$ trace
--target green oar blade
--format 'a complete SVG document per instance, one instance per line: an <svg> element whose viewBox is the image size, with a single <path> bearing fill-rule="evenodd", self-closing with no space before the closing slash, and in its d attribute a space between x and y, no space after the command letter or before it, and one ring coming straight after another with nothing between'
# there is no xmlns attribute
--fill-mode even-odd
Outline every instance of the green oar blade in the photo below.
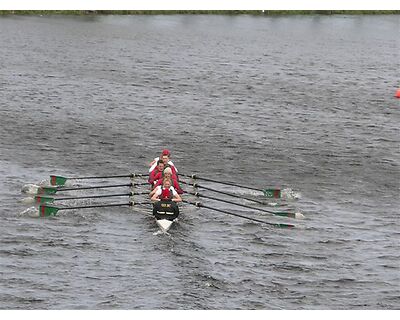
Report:
<svg viewBox="0 0 400 320"><path fill-rule="evenodd" d="M283 228L295 228L295 226L291 224L288 224L279 223L275 224L276 227Z"/></svg>
<svg viewBox="0 0 400 320"><path fill-rule="evenodd" d="M56 185L61 186L65 185L66 182L68 178L60 176L52 175L50 175L50 181L51 185L56 186Z"/></svg>
<svg viewBox="0 0 400 320"><path fill-rule="evenodd" d="M263 191L265 196L268 198L281 198L281 190L279 189L266 189Z"/></svg>
<svg viewBox="0 0 400 320"><path fill-rule="evenodd" d="M305 218L303 214L299 212L292 213L290 212L274 212L274 215L286 217L297 219L303 219Z"/></svg>
<svg viewBox="0 0 400 320"><path fill-rule="evenodd" d="M40 217L42 217L55 216L59 210L59 208L58 207L50 206L45 204L41 204L40 206L39 204L39 213Z"/></svg>
<svg viewBox="0 0 400 320"><path fill-rule="evenodd" d="M40 187L37 192L38 195L45 194L55 194L57 192L57 188L55 187Z"/></svg>
<svg viewBox="0 0 400 320"><path fill-rule="evenodd" d="M54 198L45 196L35 196L34 199L35 197L35 202L40 204L43 203L50 203L54 202Z"/></svg>

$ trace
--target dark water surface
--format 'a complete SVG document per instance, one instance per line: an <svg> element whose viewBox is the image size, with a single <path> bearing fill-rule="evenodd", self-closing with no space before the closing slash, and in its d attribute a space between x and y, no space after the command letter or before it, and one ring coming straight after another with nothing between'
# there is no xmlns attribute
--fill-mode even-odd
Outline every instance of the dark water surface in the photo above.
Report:
<svg viewBox="0 0 400 320"><path fill-rule="evenodd" d="M399 136L400 102L392 96L399 86L400 16L261 17L241 16L179 16L0 17L0 213L0 309L400 309L400 303ZM208 210L183 205L180 220L167 235L159 234L152 218L142 209L117 208L64 211L53 219L36 219L24 213L30 205L22 204L21 188L27 183L39 183L55 173L70 176L146 172L147 163L165 147L169 148L180 171L259 187L277 186L299 190L302 198L286 203L290 208L299 210L306 216L306 220L292 220L210 201L209 205L267 221L293 223L299 228L289 230L273 228Z"/></svg>

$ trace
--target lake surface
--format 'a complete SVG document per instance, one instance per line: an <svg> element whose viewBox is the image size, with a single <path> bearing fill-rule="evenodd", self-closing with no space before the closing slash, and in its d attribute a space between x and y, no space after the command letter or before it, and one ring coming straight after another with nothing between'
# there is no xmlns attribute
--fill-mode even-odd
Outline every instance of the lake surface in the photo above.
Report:
<svg viewBox="0 0 400 320"><path fill-rule="evenodd" d="M6 16L0 17L0 209L2 221L0 228L0 309L400 309L400 199L399 195L400 173L400 100L393 97L399 85L400 53L400 16L299 16L277 17L172 15L168 16ZM262 212L204 199L203 204L269 222L294 223L297 229L280 229L206 209L183 204L180 219L166 235L159 232L147 209L123 207L62 211L54 218L42 219L29 217L34 205L21 203L23 185L44 183L50 174L77 176L140 173L146 172L149 162L167 147L179 171L260 188L279 187L294 190L301 198L281 201L282 208L303 212L305 220L274 217ZM263 199L255 192L208 183L209 187ZM127 202L127 198L72 201L63 204ZM109 181L79 181L81 185L129 182L128 178ZM116 191L75 191L67 195L80 195L129 191L123 188Z"/></svg>

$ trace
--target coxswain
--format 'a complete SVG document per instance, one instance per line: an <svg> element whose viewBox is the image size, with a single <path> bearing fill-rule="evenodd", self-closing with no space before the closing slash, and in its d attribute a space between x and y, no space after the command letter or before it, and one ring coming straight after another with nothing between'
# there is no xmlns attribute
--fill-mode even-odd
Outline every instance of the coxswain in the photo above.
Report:
<svg viewBox="0 0 400 320"><path fill-rule="evenodd" d="M165 166L163 160L161 160L161 159L157 161L157 165L155 169L154 170L150 172L148 181L152 186L153 188L154 183L158 181L162 176Z"/></svg>
<svg viewBox="0 0 400 320"><path fill-rule="evenodd" d="M163 181L162 185L159 186L152 191L151 200L154 201L169 201L180 202L183 200L172 185L172 183L171 179L167 178L166 177Z"/></svg>
<svg viewBox="0 0 400 320"><path fill-rule="evenodd" d="M157 181L156 179L153 185L154 188L162 185L164 179L169 179L172 181L172 185L176 190L179 194L183 194L183 191L179 185L177 175L174 174L171 167L166 167L168 168L165 168L162 174L163 175L157 175L159 176L155 178L159 178Z"/></svg>
<svg viewBox="0 0 400 320"><path fill-rule="evenodd" d="M149 170L150 174L156 167L159 160L163 160L163 161L166 167L168 165L173 171L176 174L178 171L173 163L170 159L171 154L169 150L165 149L164 149L159 157L155 158L150 164L150 168Z"/></svg>

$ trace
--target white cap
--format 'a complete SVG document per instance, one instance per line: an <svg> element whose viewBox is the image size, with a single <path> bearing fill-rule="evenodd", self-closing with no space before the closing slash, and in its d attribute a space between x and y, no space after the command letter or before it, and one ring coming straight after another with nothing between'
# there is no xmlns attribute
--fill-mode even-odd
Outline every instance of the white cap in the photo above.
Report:
<svg viewBox="0 0 400 320"><path fill-rule="evenodd" d="M171 168L168 167L164 169L163 173L166 174L167 173L172 174L172 172Z"/></svg>

